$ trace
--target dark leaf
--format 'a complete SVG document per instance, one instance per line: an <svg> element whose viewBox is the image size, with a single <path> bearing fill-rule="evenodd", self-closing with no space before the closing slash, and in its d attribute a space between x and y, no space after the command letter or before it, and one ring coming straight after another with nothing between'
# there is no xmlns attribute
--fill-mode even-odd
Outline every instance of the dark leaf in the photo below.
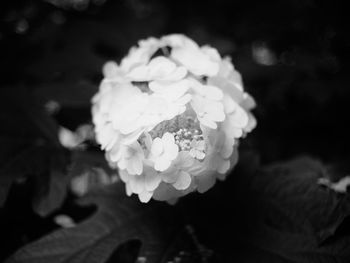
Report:
<svg viewBox="0 0 350 263"><path fill-rule="evenodd" d="M304 157L285 163L268 166L254 176L251 181L254 199L252 207L254 215L252 221L255 226L246 241L267 252L292 262L349 262L350 256L350 236L335 236L336 231L350 213L350 200L348 195L340 195L329 189L321 186L317 183L318 178L326 176L326 169L320 162L310 158Z"/></svg>
<svg viewBox="0 0 350 263"><path fill-rule="evenodd" d="M139 239L142 243L140 256L145 257L148 262L164 262L167 257L167 247L169 243L168 237L174 235L175 226L174 222L175 218L166 205L158 203L142 204L135 198L131 198L126 196L123 184L117 183L99 191L92 192L80 200L80 204L86 205L92 203L98 205L98 211L94 216L73 228L59 230L41 239L22 248L6 261L7 263L22 262L33 262L37 263L44 262L59 263L57 262L72 263L76 263L80 262L89 263L100 263L104 262L108 259L117 257L113 251L126 242Z"/></svg>
<svg viewBox="0 0 350 263"><path fill-rule="evenodd" d="M45 171L49 174L42 174L47 178L42 178L42 176L37 177L37 189L41 189L41 191L38 191L33 201L33 206L34 210L41 216L45 216L49 214L59 208L63 203L65 199L67 193L69 181L69 176L67 176L66 165L67 167L67 161L63 152L53 150L50 154L48 171Z"/></svg>
<svg viewBox="0 0 350 263"><path fill-rule="evenodd" d="M0 92L2 103L0 103L0 121L6 125L1 125L0 132L0 159L1 163L0 168L0 206L2 206L6 200L9 189L13 182L30 180L30 182L34 182L35 188L38 192L34 193L34 209L41 215L46 215L59 207L65 197L66 189L65 170L67 163L66 157L64 151L60 145L57 134L58 127L55 121L43 111L42 107L37 104L35 98L29 91L23 88L3 88Z"/></svg>

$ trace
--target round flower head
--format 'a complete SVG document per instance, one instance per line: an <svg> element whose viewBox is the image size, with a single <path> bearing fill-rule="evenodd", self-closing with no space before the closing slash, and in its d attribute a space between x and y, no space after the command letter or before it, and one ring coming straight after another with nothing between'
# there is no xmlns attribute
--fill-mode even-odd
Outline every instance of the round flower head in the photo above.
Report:
<svg viewBox="0 0 350 263"><path fill-rule="evenodd" d="M216 49L206 46L200 47L192 40L182 35L174 34L157 39L153 38L140 41L137 46L131 48L128 55L118 64L114 62L107 62L103 69L104 78L101 83L98 93L92 99L92 111L97 141L101 146L111 167L119 170L120 178L125 182L127 195L137 194L142 202L147 202L152 198L171 202L182 196L194 191L205 192L215 184L216 179L224 180L226 175L234 166L239 158L237 148L240 139L256 127L256 121L251 112L255 105L254 99L244 91L240 74L235 70L229 58L222 58Z"/></svg>

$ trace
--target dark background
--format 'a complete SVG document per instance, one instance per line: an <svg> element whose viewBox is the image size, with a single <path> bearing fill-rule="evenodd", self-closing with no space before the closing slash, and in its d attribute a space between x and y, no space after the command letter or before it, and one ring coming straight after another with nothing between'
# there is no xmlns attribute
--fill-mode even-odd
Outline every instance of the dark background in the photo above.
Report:
<svg viewBox="0 0 350 263"><path fill-rule="evenodd" d="M218 49L222 55L230 55L235 66L242 75L246 90L256 99L257 107L254 112L259 124L242 144L242 164L238 168L238 174L248 173L244 165L250 166L252 162L260 167L306 154L321 161L320 166L331 167L330 178L344 177L349 171L348 159L350 154L349 103L350 99L349 62L349 20L344 3L340 1L292 0L280 1L226 1L222 0L202 1L175 1L107 0L75 5L67 1L50 1L0 1L0 99L1 143L7 147L5 151L1 152L1 167L11 161L24 144L17 141L37 138L23 116L35 102L40 108L49 101L59 102L59 110L52 115L57 123L71 129L90 121L90 99L97 90L102 77L101 70L104 63L109 60L119 61L138 40L152 36L158 37L170 33L182 33L192 38L200 44L208 44ZM230 187L238 183L231 176L227 184L218 186L205 197L190 197L187 204L179 207L185 211L196 207L198 214L188 213L188 221L195 225L203 243L214 251L209 262L246 262L333 262L317 260L312 261L316 256L308 256L311 260L302 261L284 254L258 251L232 238L234 234L250 238L246 231L230 232L232 225L239 224L252 217L251 212L245 213L241 209L250 205L251 195L237 198L229 195ZM34 240L56 227L52 222L53 213L45 219L34 214L27 197L33 194L32 188L27 185L12 187L4 209L1 210L2 222L0 238L6 245L0 248L0 261L28 242ZM79 219L90 213L90 210L80 210L66 200L63 211ZM212 211L211 222L201 225L199 215L206 217L206 203ZM223 200L238 204L233 210L225 205L216 205ZM227 231L231 234L216 241L216 231ZM219 225L226 214L228 217L219 230L214 227L208 231L208 225ZM292 174L299 173L298 164L293 163ZM233 212L240 215L238 220L228 216ZM297 207L299 201L288 204ZM317 166L317 174L324 169ZM249 258L254 253L261 256ZM346 233L346 226L339 231ZM344 221L338 220L337 227ZM334 256L341 252L334 250Z"/></svg>
<svg viewBox="0 0 350 263"><path fill-rule="evenodd" d="M119 61L139 39L171 33L184 33L201 44L209 44L219 49L221 55L231 55L237 69L242 73L246 89L256 98L258 105L256 112L259 124L253 135L264 160L269 161L284 158L302 152L307 152L328 159L348 156L349 115L347 108L349 93L347 73L349 68L349 40L345 5L339 1L227 1L125 1L102 1L99 6L93 2L80 11L67 4L64 8L58 8L44 1L2 1L0 8L1 20L0 46L1 64L0 87L21 86L33 90L46 100L53 99L61 103L63 108L70 108L75 111L89 107L89 99L96 90L101 77L101 68L104 62L111 60ZM253 51L268 55L268 66L254 58ZM69 126L76 125L75 121L60 115L60 120Z"/></svg>

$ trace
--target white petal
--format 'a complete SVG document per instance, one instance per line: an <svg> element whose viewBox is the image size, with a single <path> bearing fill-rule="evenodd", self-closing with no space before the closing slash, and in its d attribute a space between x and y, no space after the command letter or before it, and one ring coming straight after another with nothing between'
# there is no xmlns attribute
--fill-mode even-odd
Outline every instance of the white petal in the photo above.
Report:
<svg viewBox="0 0 350 263"><path fill-rule="evenodd" d="M215 107L209 108L208 109L207 113L208 117L214 121L219 122L221 122L225 120L225 114L223 110L222 104L217 104L219 105L215 105Z"/></svg>
<svg viewBox="0 0 350 263"><path fill-rule="evenodd" d="M181 192L175 189L173 186L166 183L161 183L158 188L154 191L153 196L154 199L157 200L163 201L175 198L181 196Z"/></svg>
<svg viewBox="0 0 350 263"><path fill-rule="evenodd" d="M206 173L200 176L196 177L197 185L197 190L199 193L203 193L210 189L214 185L216 180L212 172L207 171Z"/></svg>
<svg viewBox="0 0 350 263"><path fill-rule="evenodd" d="M151 61L149 64L149 72L152 79L155 79L162 78L169 75L170 74L176 69L176 67L175 63L174 63L165 57L163 56L158 56L151 60Z"/></svg>
<svg viewBox="0 0 350 263"><path fill-rule="evenodd" d="M126 161L125 164L126 164L126 168L127 172L131 175L136 175L136 171L134 165L131 165L133 164L129 161Z"/></svg>
<svg viewBox="0 0 350 263"><path fill-rule="evenodd" d="M187 172L181 171L180 170L177 181L172 185L178 190L183 190L187 189L190 185L192 180L190 175Z"/></svg>
<svg viewBox="0 0 350 263"><path fill-rule="evenodd" d="M106 124L108 125L104 125L100 132L97 133L97 141L101 144L101 148L106 150L107 151L111 149L116 143L116 142L120 140L120 134L118 131L114 130L111 124Z"/></svg>
<svg viewBox="0 0 350 263"><path fill-rule="evenodd" d="M209 46L203 46L202 48L201 46L201 51L207 55L214 61L220 61L221 59L221 57L219 53L216 49Z"/></svg>
<svg viewBox="0 0 350 263"><path fill-rule="evenodd" d="M238 138L242 137L243 133L243 130L240 128L235 127L231 127L231 133L233 137L234 138Z"/></svg>
<svg viewBox="0 0 350 263"><path fill-rule="evenodd" d="M144 191L138 194L139 199L142 203L146 203L149 202L152 197L153 193L152 192Z"/></svg>
<svg viewBox="0 0 350 263"><path fill-rule="evenodd" d="M182 80L174 83L169 83L162 81L154 81L149 84L150 89L155 92L162 94L160 95L162 96L170 101L174 101L178 99L185 94L185 93L189 88L189 82L186 80Z"/></svg>
<svg viewBox="0 0 350 263"><path fill-rule="evenodd" d="M212 100L222 100L223 98L223 92L218 88L214 86L204 85L203 84L204 90L203 88L203 92L205 96L206 97Z"/></svg>
<svg viewBox="0 0 350 263"><path fill-rule="evenodd" d="M228 173L228 171L230 167L230 161L228 160L222 159L222 160L218 167L217 171L222 174L225 174L227 171Z"/></svg>
<svg viewBox="0 0 350 263"><path fill-rule="evenodd" d="M175 161L176 162L178 167L187 168L192 167L194 163L194 159L193 159L188 151L180 151Z"/></svg>
<svg viewBox="0 0 350 263"><path fill-rule="evenodd" d="M203 53L199 49L193 48L194 49L188 48L173 48L171 55L175 60L179 62L195 75L202 76L202 75L213 76L217 74L219 70L219 63L211 61L209 57Z"/></svg>
<svg viewBox="0 0 350 263"><path fill-rule="evenodd" d="M236 108L237 104L230 96L226 95L225 95L223 99L223 103L225 112L227 114L233 113Z"/></svg>
<svg viewBox="0 0 350 263"><path fill-rule="evenodd" d="M178 145L174 144L173 144L168 148L167 148L166 152L166 156L169 160L173 160L177 157L179 149Z"/></svg>
<svg viewBox="0 0 350 263"><path fill-rule="evenodd" d="M174 136L171 133L167 132L162 136L162 139L164 143L164 145L168 146L174 144L175 142Z"/></svg>
<svg viewBox="0 0 350 263"><path fill-rule="evenodd" d="M222 91L233 99L238 103L240 103L243 99L243 94L242 87L237 87L236 83L230 81L226 78L219 77L215 76L215 77L208 78L208 83L209 85L213 85L219 87Z"/></svg>
<svg viewBox="0 0 350 263"><path fill-rule="evenodd" d="M122 181L126 183L129 181L131 176L124 170L119 170L119 175Z"/></svg>
<svg viewBox="0 0 350 263"><path fill-rule="evenodd" d="M195 147L199 150L204 151L205 149L205 141L201 141L197 142L197 147Z"/></svg>
<svg viewBox="0 0 350 263"><path fill-rule="evenodd" d="M153 191L157 188L161 181L161 176L155 171L150 169L146 172L145 173L145 189L148 191Z"/></svg>
<svg viewBox="0 0 350 263"><path fill-rule="evenodd" d="M69 149L77 147L79 144L83 142L83 139L75 133L70 130L65 128L61 126L59 129L58 135L60 143L65 147Z"/></svg>
<svg viewBox="0 0 350 263"><path fill-rule="evenodd" d="M138 194L144 191L144 177L142 176L137 175L132 177L129 182L130 188L134 194L135 193Z"/></svg>
<svg viewBox="0 0 350 263"><path fill-rule="evenodd" d="M166 172L160 173L160 175L162 179L162 181L166 182L167 183L175 183L177 180L179 173L180 172L176 169L171 169L171 166L170 168L165 171Z"/></svg>
<svg viewBox="0 0 350 263"><path fill-rule="evenodd" d="M137 157L133 157L130 161L130 165L133 167L134 171L135 174L137 175L141 175L143 170L143 164L142 159L141 159Z"/></svg>
<svg viewBox="0 0 350 263"><path fill-rule="evenodd" d="M199 118L199 119L202 125L203 124L205 126L206 126L212 129L216 129L217 128L217 124L211 119L206 115L203 117Z"/></svg>
<svg viewBox="0 0 350 263"><path fill-rule="evenodd" d="M137 130L132 133L125 135L124 134L122 140L121 138L121 143L124 145L129 145L135 142L140 136L144 131L145 130L141 128Z"/></svg>
<svg viewBox="0 0 350 263"><path fill-rule="evenodd" d="M151 95L150 98L149 102L146 109L146 114L145 114L147 117L147 114L160 114L165 111L166 111L167 107L167 101L163 98L159 96Z"/></svg>
<svg viewBox="0 0 350 263"><path fill-rule="evenodd" d="M161 38L161 41L166 45L168 45L172 47L183 47L195 49L198 49L198 45L191 39L182 34L170 34L172 35L168 35Z"/></svg>
<svg viewBox="0 0 350 263"><path fill-rule="evenodd" d="M128 122L124 122L122 126L119 127L119 131L124 135L128 135L128 134L136 132L138 129L142 128L142 117L140 116L141 117L136 120Z"/></svg>
<svg viewBox="0 0 350 263"><path fill-rule="evenodd" d="M203 112L205 111L206 103L209 100L204 99L202 96L198 95L193 95L192 99L191 104L196 113L203 111Z"/></svg>
<svg viewBox="0 0 350 263"><path fill-rule="evenodd" d="M155 161L155 163L154 167L157 171L161 171L161 172L166 170L167 169L168 169L171 164L171 161L169 159L162 156L160 157L158 157Z"/></svg>
<svg viewBox="0 0 350 263"><path fill-rule="evenodd" d="M243 128L247 126L249 119L247 112L242 109L242 108L238 106L234 112L228 116L229 120L233 126L241 128Z"/></svg>
<svg viewBox="0 0 350 263"><path fill-rule="evenodd" d="M165 80L175 81L183 79L187 74L188 72L186 68L182 66L178 66L173 72L167 76L163 77L164 81Z"/></svg>
<svg viewBox="0 0 350 263"><path fill-rule="evenodd" d="M243 102L242 100L241 105L244 109L249 110L250 110L256 107L256 103L253 97L247 93L244 93L243 96Z"/></svg>
<svg viewBox="0 0 350 263"><path fill-rule="evenodd" d="M126 193L129 197L130 196L132 195L132 191L129 184L127 184L125 185L126 189Z"/></svg>
<svg viewBox="0 0 350 263"><path fill-rule="evenodd" d="M104 64L102 71L105 78L113 78L121 74L121 71L118 66L114 61L109 61Z"/></svg>
<svg viewBox="0 0 350 263"><path fill-rule="evenodd" d="M191 101L192 97L192 95L190 94L186 94L183 96L178 100L175 102L181 105L184 105Z"/></svg>
<svg viewBox="0 0 350 263"><path fill-rule="evenodd" d="M230 157L233 151L233 145L232 145L229 143L225 143L221 151L220 152L221 156L226 159Z"/></svg>
<svg viewBox="0 0 350 263"><path fill-rule="evenodd" d="M256 118L250 113L248 113L249 119L248 123L246 127L244 129L245 132L250 132L256 127L257 123Z"/></svg>
<svg viewBox="0 0 350 263"><path fill-rule="evenodd" d="M162 154L164 150L163 144L162 140L158 137L154 139L152 145L151 150L151 154L154 156L158 156Z"/></svg>
<svg viewBox="0 0 350 263"><path fill-rule="evenodd" d="M127 161L123 158L122 158L117 162L118 168L123 170L127 168Z"/></svg>

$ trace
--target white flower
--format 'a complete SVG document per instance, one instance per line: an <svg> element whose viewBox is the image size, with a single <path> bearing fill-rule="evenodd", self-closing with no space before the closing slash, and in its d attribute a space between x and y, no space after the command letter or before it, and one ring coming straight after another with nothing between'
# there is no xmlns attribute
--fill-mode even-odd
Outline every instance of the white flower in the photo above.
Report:
<svg viewBox="0 0 350 263"><path fill-rule="evenodd" d="M231 156L226 156L225 152L226 152L225 144L226 138L225 134L221 131L217 133L211 132L213 131L208 131L208 134L206 135L205 136L208 142L209 147L208 148L208 152L207 157L204 162L205 162L206 170L211 170L216 171L219 173L224 174L229 170L230 166L230 162L229 157ZM232 146L229 147L232 148Z"/></svg>
<svg viewBox="0 0 350 263"><path fill-rule="evenodd" d="M187 189L190 185L192 180L191 177L190 170L191 168L194 164L194 159L190 156L188 152L184 151L181 151L168 169L162 173L161 174L162 181L172 184L175 189L179 190L183 190Z"/></svg>
<svg viewBox="0 0 350 263"><path fill-rule="evenodd" d="M204 140L198 141L194 139L191 142L191 149L189 153L192 157L197 159L202 160L205 158L205 144Z"/></svg>
<svg viewBox="0 0 350 263"><path fill-rule="evenodd" d="M155 138L152 144L150 152L150 157L149 159L153 161L155 170L160 171L164 171L170 166L172 161L177 157L178 153L178 147L175 143L175 140L173 135L168 132L164 134L162 138L156 137L158 138Z"/></svg>
<svg viewBox="0 0 350 263"><path fill-rule="evenodd" d="M126 183L126 190L129 197L133 193L137 193L141 202L148 202L152 197L154 190L160 185L161 179L155 170L148 166L145 167L143 174L139 175L133 175L129 174L126 170L120 170L120 176L122 180Z"/></svg>
<svg viewBox="0 0 350 263"><path fill-rule="evenodd" d="M166 114L164 114L164 119L168 120L174 117L183 113L186 109L186 104L190 102L192 98L191 94L186 93L190 88L188 80L182 80L172 83L161 83L153 81L149 85L150 89L154 92L154 97L160 97L167 102L167 110L162 112Z"/></svg>
<svg viewBox="0 0 350 263"><path fill-rule="evenodd" d="M163 40L171 46L172 46L172 50L171 55L174 59L176 61L183 65L192 73L196 75L202 76L206 75L209 76L213 76L217 74L219 70L219 65L218 61L214 61L210 55L199 48L197 44L183 35L171 35L173 36L163 38Z"/></svg>
<svg viewBox="0 0 350 263"><path fill-rule="evenodd" d="M118 64L114 62L107 62L103 68L104 77L96 94L92 99L92 116L96 141L100 144L111 167L119 170L120 177L126 185L127 195L137 194L141 202L148 202L151 198L172 202L182 196L194 191L203 193L212 187L218 179L223 180L237 162L239 141L255 128L256 120L251 112L255 105L255 101L244 89L241 76L235 69L229 58L222 58L215 48L207 46L201 47L188 37L177 33L159 38L150 38L139 41L138 46L132 47L126 57Z"/></svg>
<svg viewBox="0 0 350 263"><path fill-rule="evenodd" d="M120 64L120 69L125 72L129 72L136 66L143 65L149 62L150 57L154 54L161 45L161 42L157 39L152 37L145 40L143 40L139 41L139 47L132 47L129 52L129 54L125 57L123 59Z"/></svg>
<svg viewBox="0 0 350 263"><path fill-rule="evenodd" d="M150 81L154 80L163 81L175 81L183 79L187 75L187 70L185 67L181 66L178 67L174 62L163 56L159 56L154 58L146 65L141 65L134 68L127 75L127 77L134 81Z"/></svg>
<svg viewBox="0 0 350 263"><path fill-rule="evenodd" d="M111 79L117 81L123 81L124 73L122 69L113 61L108 61L110 62L106 62L102 69L104 77L107 79Z"/></svg>
<svg viewBox="0 0 350 263"><path fill-rule="evenodd" d="M196 113L199 120L202 124L213 129L217 129L217 122L220 122L224 121L225 117L224 109L223 104L220 100L216 100L216 96L211 96L208 94L195 94L192 99L191 104L193 108ZM208 86L204 86L203 84L203 89L206 89L210 87Z"/></svg>
<svg viewBox="0 0 350 263"><path fill-rule="evenodd" d="M123 170L126 169L129 174L134 175L139 175L142 173L143 169L143 164L144 154L143 150L138 142L135 142L129 145L121 145L120 147L120 151L115 155L111 155L111 161L113 162L117 162L119 168Z"/></svg>
<svg viewBox="0 0 350 263"><path fill-rule="evenodd" d="M223 101L223 93L218 87L208 85L204 85L198 82L199 81L192 80L191 87L194 93L191 103L192 106L197 115L198 118L201 123L202 124L210 128L215 129L217 128L217 122L221 122L225 120L225 115Z"/></svg>
<svg viewBox="0 0 350 263"><path fill-rule="evenodd" d="M213 129L217 129L217 125L216 122L222 122L225 118L225 116L222 103L209 99L208 98L197 95L193 97L192 102L192 106L195 111L197 114L199 121L204 125Z"/></svg>

